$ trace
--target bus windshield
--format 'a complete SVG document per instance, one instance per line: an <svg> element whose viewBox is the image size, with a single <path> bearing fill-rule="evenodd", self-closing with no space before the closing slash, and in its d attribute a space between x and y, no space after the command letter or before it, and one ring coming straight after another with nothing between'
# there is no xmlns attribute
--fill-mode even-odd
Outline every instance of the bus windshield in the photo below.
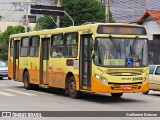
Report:
<svg viewBox="0 0 160 120"><path fill-rule="evenodd" d="M133 67L138 67L147 66L148 64L148 54L147 41L146 39L132 38L96 38L94 49L95 54L94 61L95 64L101 66L115 66L126 67L124 66Z"/></svg>

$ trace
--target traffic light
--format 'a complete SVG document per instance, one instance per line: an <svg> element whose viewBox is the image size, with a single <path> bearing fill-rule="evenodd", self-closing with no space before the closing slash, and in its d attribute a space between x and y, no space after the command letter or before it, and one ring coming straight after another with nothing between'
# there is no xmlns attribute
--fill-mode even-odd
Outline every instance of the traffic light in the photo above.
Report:
<svg viewBox="0 0 160 120"><path fill-rule="evenodd" d="M38 5L31 5L31 8L30 13L33 14L40 14L45 15L60 16L64 16L64 11L63 13L64 9L63 7L52 6Z"/></svg>

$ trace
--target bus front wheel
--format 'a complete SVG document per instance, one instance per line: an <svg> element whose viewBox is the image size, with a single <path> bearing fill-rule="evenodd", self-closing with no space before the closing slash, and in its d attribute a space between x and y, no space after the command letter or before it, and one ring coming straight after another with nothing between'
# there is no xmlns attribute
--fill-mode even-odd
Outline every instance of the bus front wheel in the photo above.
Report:
<svg viewBox="0 0 160 120"><path fill-rule="evenodd" d="M111 93L112 97L116 97L117 98L122 96L124 94L122 93Z"/></svg>
<svg viewBox="0 0 160 120"><path fill-rule="evenodd" d="M149 90L145 92L141 92L145 95L147 95L149 92Z"/></svg>
<svg viewBox="0 0 160 120"><path fill-rule="evenodd" d="M80 91L77 91L76 88L76 83L74 77L72 77L74 76L70 77L68 87L70 97L75 98L75 99L80 97L81 95Z"/></svg>

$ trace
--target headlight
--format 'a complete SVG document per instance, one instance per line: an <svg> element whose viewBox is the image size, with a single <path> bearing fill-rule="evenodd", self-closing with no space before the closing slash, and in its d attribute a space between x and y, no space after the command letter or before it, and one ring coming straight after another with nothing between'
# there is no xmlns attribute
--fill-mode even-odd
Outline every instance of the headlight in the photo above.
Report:
<svg viewBox="0 0 160 120"><path fill-rule="evenodd" d="M101 77L101 81L105 83L107 83L108 82L106 78Z"/></svg>
<svg viewBox="0 0 160 120"><path fill-rule="evenodd" d="M95 75L96 78L99 79L100 79L100 76L99 75Z"/></svg>
<svg viewBox="0 0 160 120"><path fill-rule="evenodd" d="M102 77L98 76L100 75L95 74L96 79L99 80L104 83L108 83L108 80L106 78Z"/></svg>

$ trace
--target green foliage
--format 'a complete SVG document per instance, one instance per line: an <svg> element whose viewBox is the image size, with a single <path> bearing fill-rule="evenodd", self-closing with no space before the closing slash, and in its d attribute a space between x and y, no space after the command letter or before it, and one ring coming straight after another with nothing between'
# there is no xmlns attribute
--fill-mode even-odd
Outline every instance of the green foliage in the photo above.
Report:
<svg viewBox="0 0 160 120"><path fill-rule="evenodd" d="M50 16L42 16L44 17L40 17L37 21L37 23L35 27L35 30L48 29L52 29L56 27L56 26L54 22ZM54 19L54 18L53 17L53 19Z"/></svg>
<svg viewBox="0 0 160 120"><path fill-rule="evenodd" d="M62 0L62 5L65 9L65 10L72 18L75 22L75 25L80 25L86 22L104 22L105 12L105 6L101 4L101 2L96 1L98 0L69 0L65 1L67 0ZM66 17L62 17L61 21L61 25L64 26L68 26L72 25L72 24L68 17L64 16Z"/></svg>
<svg viewBox="0 0 160 120"><path fill-rule="evenodd" d="M8 48L9 38L11 34L25 33L23 32L25 32L25 28L22 26L8 26L6 30L4 31L6 32L0 33L0 60L2 60L7 61L8 55Z"/></svg>
<svg viewBox="0 0 160 120"><path fill-rule="evenodd" d="M25 32L25 28L24 27L19 25L20 26L8 26L6 30L4 31L6 32L1 33L0 36L0 41L4 41L8 42L10 34L11 35L12 34L16 34Z"/></svg>
<svg viewBox="0 0 160 120"><path fill-rule="evenodd" d="M105 16L105 6L96 0L61 0L62 7L64 7L65 11L71 16L75 23L75 25L80 25L85 23L86 22L104 22ZM36 30L45 29L51 29L56 27L56 26L52 19L48 16L44 16L39 18L35 28ZM61 17L61 20L60 27L64 27L71 26L72 24L71 20L65 15L64 17ZM114 21L112 17L112 13L110 11L110 22L114 22ZM56 21L56 17L54 17L55 22Z"/></svg>
<svg viewBox="0 0 160 120"><path fill-rule="evenodd" d="M114 19L113 18L112 12L110 10L109 15L109 22L111 23L115 23Z"/></svg>
<svg viewBox="0 0 160 120"><path fill-rule="evenodd" d="M5 41L1 41L0 44L0 60L7 61L8 57L8 45Z"/></svg>

